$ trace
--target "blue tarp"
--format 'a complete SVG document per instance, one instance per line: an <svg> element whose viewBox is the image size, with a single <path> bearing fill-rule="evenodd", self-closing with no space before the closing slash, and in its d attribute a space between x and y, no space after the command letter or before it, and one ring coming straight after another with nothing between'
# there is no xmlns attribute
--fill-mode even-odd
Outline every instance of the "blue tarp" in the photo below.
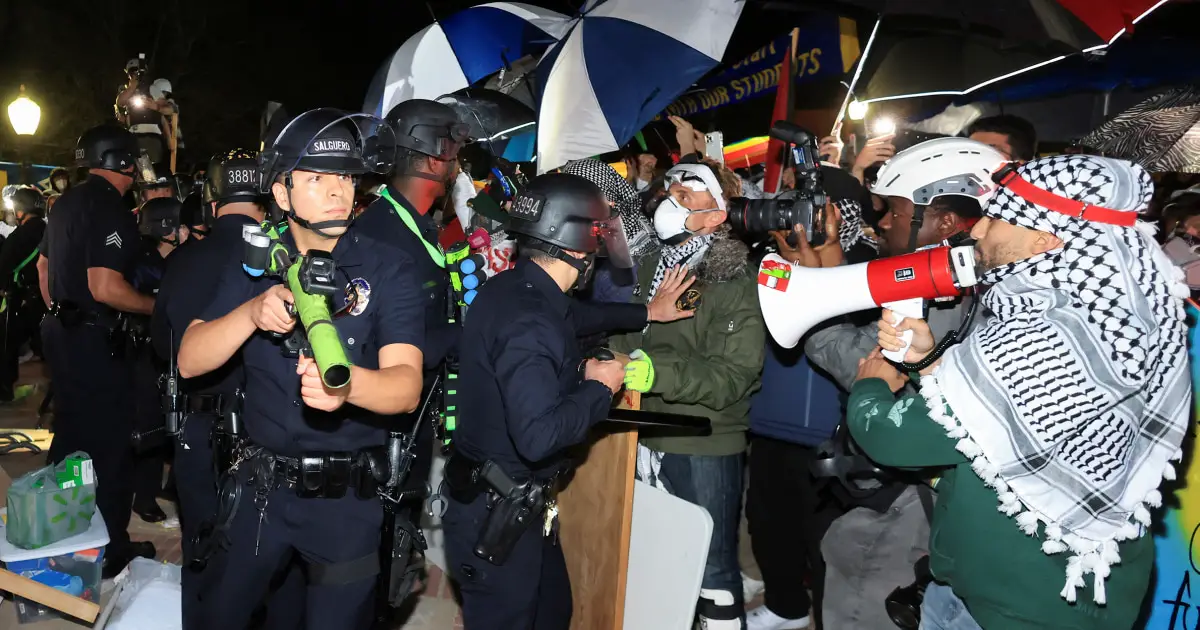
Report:
<svg viewBox="0 0 1200 630"><path fill-rule="evenodd" d="M0 162L0 187L7 185L24 184L37 184L44 188L43 180L48 180L51 171L57 167L48 165L30 165L28 173L29 180L25 181L20 181L21 173L21 165L16 163L8 162Z"/></svg>

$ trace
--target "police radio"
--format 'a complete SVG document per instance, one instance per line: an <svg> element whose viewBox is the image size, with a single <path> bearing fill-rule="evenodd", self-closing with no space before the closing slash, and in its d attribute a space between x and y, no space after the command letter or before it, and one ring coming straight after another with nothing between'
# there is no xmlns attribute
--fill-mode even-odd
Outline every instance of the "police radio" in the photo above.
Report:
<svg viewBox="0 0 1200 630"><path fill-rule="evenodd" d="M350 383L351 365L339 335L332 323L332 314L329 306L330 298L338 293L335 277L337 266L330 253L312 249L306 254L295 253L279 238L282 230L266 221L262 225L247 225L243 227L243 269L254 278L268 275L283 279L293 296L292 314L299 316L303 329L295 331L284 343L285 354L306 352L316 361L323 383L332 390L343 387Z"/></svg>

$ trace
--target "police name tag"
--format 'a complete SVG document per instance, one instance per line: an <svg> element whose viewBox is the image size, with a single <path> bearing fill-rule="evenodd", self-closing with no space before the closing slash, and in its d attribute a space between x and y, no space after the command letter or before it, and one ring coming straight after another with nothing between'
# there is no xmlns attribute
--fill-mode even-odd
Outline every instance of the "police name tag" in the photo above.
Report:
<svg viewBox="0 0 1200 630"><path fill-rule="evenodd" d="M522 192L513 199L509 211L510 216L533 222L539 220L545 200L543 196L531 194L527 192Z"/></svg>
<svg viewBox="0 0 1200 630"><path fill-rule="evenodd" d="M344 153L352 151L352 145L348 140L336 139L329 139L315 140L311 148L310 154L336 153Z"/></svg>

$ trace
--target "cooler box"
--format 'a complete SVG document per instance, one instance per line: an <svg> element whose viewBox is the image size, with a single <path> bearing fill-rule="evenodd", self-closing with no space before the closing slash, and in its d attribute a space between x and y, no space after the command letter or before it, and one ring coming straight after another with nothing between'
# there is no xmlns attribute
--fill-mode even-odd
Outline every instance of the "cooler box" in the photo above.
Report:
<svg viewBox="0 0 1200 630"><path fill-rule="evenodd" d="M4 525L0 525L0 560L8 570L96 603L100 602L100 588L104 547L110 542L106 526L98 509L93 515L88 530L35 550L22 549L8 542ZM19 622L23 624L35 621L60 618L61 614L20 597L14 597ZM0 520L7 522L7 509L0 509Z"/></svg>

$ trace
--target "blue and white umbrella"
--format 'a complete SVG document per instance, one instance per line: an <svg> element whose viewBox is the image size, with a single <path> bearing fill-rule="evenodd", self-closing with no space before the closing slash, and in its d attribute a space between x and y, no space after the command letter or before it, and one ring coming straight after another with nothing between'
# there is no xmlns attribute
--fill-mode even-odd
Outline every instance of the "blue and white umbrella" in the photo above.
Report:
<svg viewBox="0 0 1200 630"><path fill-rule="evenodd" d="M423 29L405 41L393 55L382 64L368 90L362 111L383 117L397 103L416 98L433 100L443 95L468 87L527 55L540 53L564 36L571 20L563 14L526 4L513 2L491 2L460 11Z"/></svg>
<svg viewBox="0 0 1200 630"><path fill-rule="evenodd" d="M568 34L543 57L537 70L541 89L538 126L538 172L554 169L569 161L617 150L704 74L719 63L745 2L740 0L589 0Z"/></svg>

